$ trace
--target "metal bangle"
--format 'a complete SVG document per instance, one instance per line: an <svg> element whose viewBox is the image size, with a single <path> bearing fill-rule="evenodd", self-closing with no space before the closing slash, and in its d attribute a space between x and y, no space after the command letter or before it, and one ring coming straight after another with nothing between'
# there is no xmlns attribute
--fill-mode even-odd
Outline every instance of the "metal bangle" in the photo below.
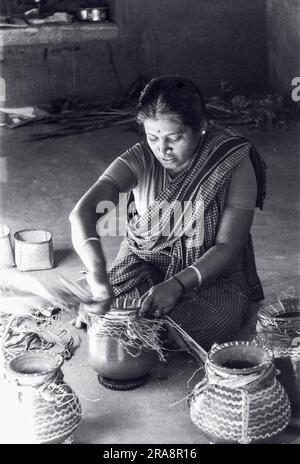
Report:
<svg viewBox="0 0 300 464"><path fill-rule="evenodd" d="M80 247L84 246L88 241L99 241L99 238L95 237L90 237L88 238L87 238L80 243Z"/></svg>
<svg viewBox="0 0 300 464"><path fill-rule="evenodd" d="M199 288L201 286L202 282L202 276L198 268L193 265L190 265L189 268L191 268L196 272L198 280L198 282Z"/></svg>

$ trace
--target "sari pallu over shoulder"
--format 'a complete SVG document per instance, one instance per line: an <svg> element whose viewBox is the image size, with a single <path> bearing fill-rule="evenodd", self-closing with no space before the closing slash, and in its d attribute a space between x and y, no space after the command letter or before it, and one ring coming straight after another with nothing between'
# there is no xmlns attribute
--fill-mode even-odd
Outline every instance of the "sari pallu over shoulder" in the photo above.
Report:
<svg viewBox="0 0 300 464"><path fill-rule="evenodd" d="M207 136L204 142L194 154L191 165L175 176L150 205L146 213L140 216L136 216L129 222L127 230L127 237L133 249L136 247L140 250L151 252L157 252L172 245L178 238L187 235L194 221L200 217L207 211L222 189L228 183L235 168L245 157L250 155L251 159L254 148L247 140L239 136L232 131L228 129L221 131L212 130ZM182 217L178 218L184 226L181 231L175 228L176 224L172 224L168 235L164 234L165 226L174 216L174 209L181 204ZM261 192L259 192L257 204L262 208ZM145 143L143 150L149 150ZM259 156L256 152L255 159Z"/></svg>
<svg viewBox="0 0 300 464"><path fill-rule="evenodd" d="M160 193L144 215L135 217L128 224L125 242L132 253L143 260L154 264L162 269L166 279L192 264L204 254L215 242L218 225L224 211L228 189L231 177L238 164L248 155L251 159L256 176L258 188L256 206L262 209L265 195L266 178L265 173L266 166L250 142L229 129L219 131L212 129L208 133L204 142L197 150L189 167L175 176ZM251 235L245 247L244 259L245 275L253 301L264 298L260 281L257 275ZM148 149L146 145L142 149ZM196 230L196 234L191 233Z"/></svg>

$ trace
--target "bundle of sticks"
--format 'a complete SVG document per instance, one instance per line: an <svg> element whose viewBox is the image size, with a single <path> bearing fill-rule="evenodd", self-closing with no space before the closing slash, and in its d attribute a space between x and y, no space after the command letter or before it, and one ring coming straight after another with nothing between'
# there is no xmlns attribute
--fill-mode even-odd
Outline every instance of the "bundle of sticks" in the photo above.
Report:
<svg viewBox="0 0 300 464"><path fill-rule="evenodd" d="M128 126L135 124L134 110L129 108L126 109L110 108L102 110L95 108L90 109L69 109L58 114L38 111L30 117L25 117L21 114L15 113L11 113L11 121L6 125L10 128L15 128L23 126L36 125L45 125L54 124L59 127L51 128L47 127L47 130L39 130L38 132L30 134L27 141L35 141L49 138L80 134L104 128L123 125Z"/></svg>

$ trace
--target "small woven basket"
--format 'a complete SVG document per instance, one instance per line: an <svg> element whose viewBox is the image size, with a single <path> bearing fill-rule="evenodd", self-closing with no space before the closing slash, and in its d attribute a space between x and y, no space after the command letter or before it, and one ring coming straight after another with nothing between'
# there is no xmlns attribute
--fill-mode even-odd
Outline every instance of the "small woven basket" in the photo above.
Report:
<svg viewBox="0 0 300 464"><path fill-rule="evenodd" d="M15 266L15 263L13 251L11 243L10 234L10 230L8 226L4 224L0 224L0 267L11 267Z"/></svg>
<svg viewBox="0 0 300 464"><path fill-rule="evenodd" d="M17 267L20 271L42 270L54 268L54 255L52 235L49 231L37 229L20 230L14 234L15 242L15 259Z"/></svg>

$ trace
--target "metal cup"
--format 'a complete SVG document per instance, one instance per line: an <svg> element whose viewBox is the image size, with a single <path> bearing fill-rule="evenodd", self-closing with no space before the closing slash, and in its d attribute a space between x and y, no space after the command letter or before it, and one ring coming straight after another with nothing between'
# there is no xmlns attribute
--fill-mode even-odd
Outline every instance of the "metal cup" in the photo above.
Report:
<svg viewBox="0 0 300 464"><path fill-rule="evenodd" d="M92 9L91 12L91 20L94 21L99 21L100 19L100 11L97 9Z"/></svg>
<svg viewBox="0 0 300 464"><path fill-rule="evenodd" d="M80 10L79 11L79 16L80 20L84 21L88 21L89 19L89 11L86 9L82 9Z"/></svg>
<svg viewBox="0 0 300 464"><path fill-rule="evenodd" d="M109 8L105 7L101 7L103 8L96 8L91 10L91 18L90 16L91 21L106 21L108 16L107 12Z"/></svg>

